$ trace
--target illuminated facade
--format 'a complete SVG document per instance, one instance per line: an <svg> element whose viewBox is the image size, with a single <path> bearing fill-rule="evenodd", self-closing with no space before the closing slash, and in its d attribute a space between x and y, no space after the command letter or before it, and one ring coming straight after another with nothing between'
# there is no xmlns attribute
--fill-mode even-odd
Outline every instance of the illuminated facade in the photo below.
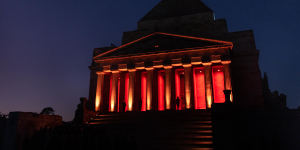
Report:
<svg viewBox="0 0 300 150"><path fill-rule="evenodd" d="M231 90L230 57L230 53L233 46L231 42L188 36L158 32L156 32L119 47L114 48L99 54L94 57L94 61L99 64L97 73L98 79L96 91L95 106L96 111L100 111L119 112L124 111L143 111L150 110L161 111L168 110L203 109L207 109L211 108L212 103L225 103L224 90ZM139 47L150 41L154 40L153 45L145 48ZM178 48L170 49L167 47L169 43ZM134 48L134 53L129 52Z"/></svg>
<svg viewBox="0 0 300 150"><path fill-rule="evenodd" d="M174 0L163 0L157 5L151 11L138 22L138 30L123 33L122 45L118 47L114 46L101 48L96 48L94 52L93 62L91 66L90 102L92 103L95 111L100 112L148 111L183 110L202 110L211 109L214 103L225 103L225 99L224 90L231 90L230 101L242 107L262 107L262 93L260 71L258 67L258 52L255 47L253 34L252 31L228 32L226 22L223 18L216 20L212 10L207 7L199 0L188 0L184 1Z"/></svg>

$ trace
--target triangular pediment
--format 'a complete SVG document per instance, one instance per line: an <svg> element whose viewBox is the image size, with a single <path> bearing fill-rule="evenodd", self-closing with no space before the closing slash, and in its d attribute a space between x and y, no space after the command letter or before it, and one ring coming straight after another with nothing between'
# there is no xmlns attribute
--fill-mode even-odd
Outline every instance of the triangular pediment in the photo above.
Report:
<svg viewBox="0 0 300 150"><path fill-rule="evenodd" d="M93 58L95 59L99 58L114 57L132 56L136 55L151 54L156 53L169 52L185 50L191 49L215 47L226 46L232 46L231 42L217 40L197 37L179 35L166 33L157 32L141 38L132 42L126 44L101 53L101 52L96 56Z"/></svg>

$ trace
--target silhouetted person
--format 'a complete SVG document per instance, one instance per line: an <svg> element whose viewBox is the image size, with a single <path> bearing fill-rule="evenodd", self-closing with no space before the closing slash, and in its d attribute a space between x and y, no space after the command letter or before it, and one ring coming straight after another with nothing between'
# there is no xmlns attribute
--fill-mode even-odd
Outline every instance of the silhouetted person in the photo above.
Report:
<svg viewBox="0 0 300 150"><path fill-rule="evenodd" d="M179 110L180 100L178 96L176 99L176 102L177 110Z"/></svg>
<svg viewBox="0 0 300 150"><path fill-rule="evenodd" d="M124 101L122 104L123 108L123 112L126 112L126 103Z"/></svg>
<svg viewBox="0 0 300 150"><path fill-rule="evenodd" d="M224 90L223 93L224 91L225 99L225 103L231 103L230 99L231 91L232 90Z"/></svg>
<svg viewBox="0 0 300 150"><path fill-rule="evenodd" d="M142 110L142 100L139 100L138 107L141 112Z"/></svg>

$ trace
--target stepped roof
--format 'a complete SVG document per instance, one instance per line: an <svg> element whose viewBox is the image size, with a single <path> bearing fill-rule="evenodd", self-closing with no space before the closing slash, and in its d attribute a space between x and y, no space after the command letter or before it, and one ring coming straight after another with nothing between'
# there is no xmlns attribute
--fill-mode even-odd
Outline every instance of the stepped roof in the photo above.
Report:
<svg viewBox="0 0 300 150"><path fill-rule="evenodd" d="M162 0L149 12L139 21L153 20L166 18L173 17L195 14L207 12L214 12L209 8L200 0Z"/></svg>

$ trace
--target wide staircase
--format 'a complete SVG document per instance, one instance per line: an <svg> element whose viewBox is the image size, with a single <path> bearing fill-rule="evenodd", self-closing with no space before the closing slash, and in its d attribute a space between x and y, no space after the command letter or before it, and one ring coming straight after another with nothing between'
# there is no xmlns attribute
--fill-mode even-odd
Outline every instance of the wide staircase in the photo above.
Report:
<svg viewBox="0 0 300 150"><path fill-rule="evenodd" d="M108 133L110 139L115 140L115 139L128 141L135 146L131 149L148 150L158 150L162 149L183 150L213 150L213 131L211 113L202 111L171 111L169 112L138 112L116 113L99 114L89 122L90 126L98 128L104 128ZM113 149L119 149L120 145ZM113 145L119 145L117 143Z"/></svg>

